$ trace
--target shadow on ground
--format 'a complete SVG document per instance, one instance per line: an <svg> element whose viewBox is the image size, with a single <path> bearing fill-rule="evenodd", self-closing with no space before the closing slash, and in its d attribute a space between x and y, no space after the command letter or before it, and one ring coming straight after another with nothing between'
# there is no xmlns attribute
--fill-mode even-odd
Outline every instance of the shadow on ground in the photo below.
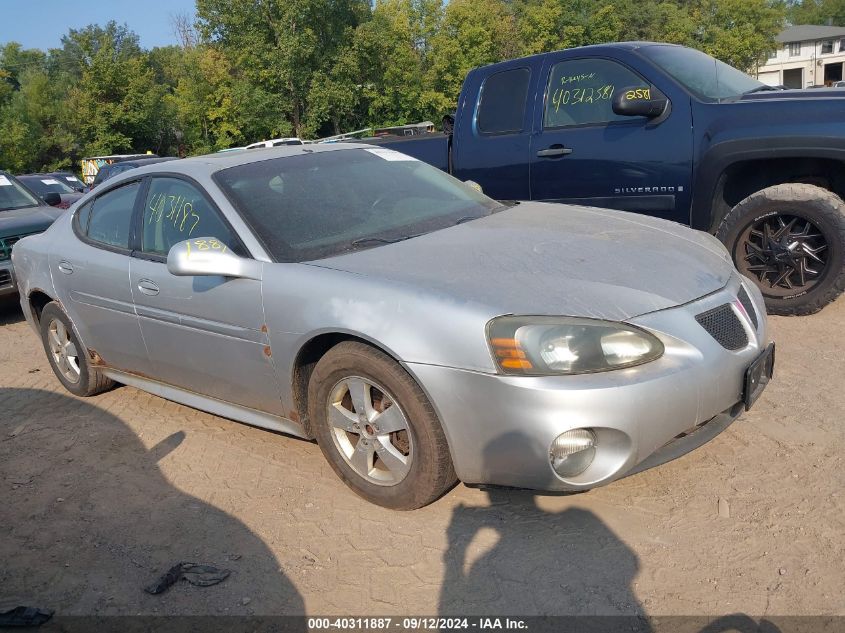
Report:
<svg viewBox="0 0 845 633"><path fill-rule="evenodd" d="M17 295L11 297L5 296L0 298L0 326L5 325L9 325L23 321L24 317L18 300Z"/></svg>
<svg viewBox="0 0 845 633"><path fill-rule="evenodd" d="M532 621L531 628L534 632L568 630L595 631L720 633L724 631L777 633L778 628L766 619L758 623L744 613L712 618L650 618L636 596L634 581L640 568L639 558L602 520L589 510L573 508L555 512L542 509L537 494L527 491L489 488L489 505L485 507L459 505L454 509L448 529L448 548L444 556L445 573L440 595L439 612L441 616L491 615L588 616L563 622L559 620ZM527 460L548 460L548 452L524 433L509 433L489 443L484 452L486 471L517 469Z"/></svg>
<svg viewBox="0 0 845 633"><path fill-rule="evenodd" d="M120 419L85 400L40 390L0 388L0 561L0 601L4 606L29 605L56 610L56 616L163 615L203 615L304 614L303 600L266 545L239 520L173 487L158 468L163 460L176 459L185 434L177 432L148 449ZM160 596L149 595L142 590L179 561L207 563L232 570L230 578L215 586L197 587L181 581ZM284 630L305 630L304 621L287 622Z"/></svg>

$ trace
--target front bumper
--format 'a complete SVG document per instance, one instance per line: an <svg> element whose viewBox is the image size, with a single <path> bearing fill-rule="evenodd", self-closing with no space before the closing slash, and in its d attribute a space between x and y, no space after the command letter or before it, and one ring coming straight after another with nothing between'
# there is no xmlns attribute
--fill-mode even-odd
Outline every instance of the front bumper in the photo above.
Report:
<svg viewBox="0 0 845 633"><path fill-rule="evenodd" d="M694 316L727 303L736 304L741 280L735 276L724 289L686 305L644 315L629 321L658 335L665 347L665 354L656 361L629 369L588 375L537 377L504 376L429 365L407 364L437 410L447 436L457 474L464 483L502 485L544 490L582 490L606 484L625 475L674 459L713 438L740 414L745 370L766 347L768 338L763 300L756 288L746 280L745 286L757 313L758 328L746 316L740 319L749 343L733 352L720 345L696 320ZM599 438L595 459L583 474L564 480L553 471L549 458L549 446L558 435L573 428L592 428Z"/></svg>
<svg viewBox="0 0 845 633"><path fill-rule="evenodd" d="M17 293L17 286L13 268L11 259L0 261L0 297Z"/></svg>

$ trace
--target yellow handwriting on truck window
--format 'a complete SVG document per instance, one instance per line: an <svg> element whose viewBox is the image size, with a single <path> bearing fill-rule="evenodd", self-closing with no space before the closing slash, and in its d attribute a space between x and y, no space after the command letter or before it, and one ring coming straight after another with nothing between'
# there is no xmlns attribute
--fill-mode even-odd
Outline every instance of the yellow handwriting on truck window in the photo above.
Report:
<svg viewBox="0 0 845 633"><path fill-rule="evenodd" d="M560 84L563 85L580 82L589 79L595 79L595 73L583 73L578 75L562 76L560 79Z"/></svg>
<svg viewBox="0 0 845 633"><path fill-rule="evenodd" d="M610 84L597 87L588 87L569 89L556 89L552 95L552 104L556 113L563 106L571 106L581 104L594 104L610 100L612 97L615 87Z"/></svg>

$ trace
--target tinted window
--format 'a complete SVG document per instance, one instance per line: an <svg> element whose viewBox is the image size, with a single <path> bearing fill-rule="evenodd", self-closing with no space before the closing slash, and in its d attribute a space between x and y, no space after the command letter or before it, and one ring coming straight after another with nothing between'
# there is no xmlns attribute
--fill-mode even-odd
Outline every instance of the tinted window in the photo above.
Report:
<svg viewBox="0 0 845 633"><path fill-rule="evenodd" d="M707 100L716 100L735 97L754 89L764 87L763 83L734 68L699 51L678 46L646 46L641 49L642 53L697 96Z"/></svg>
<svg viewBox="0 0 845 633"><path fill-rule="evenodd" d="M87 236L92 240L113 246L128 249L131 221L134 203L139 187L139 183L134 182L103 194L94 200L93 206L88 224Z"/></svg>
<svg viewBox="0 0 845 633"><path fill-rule="evenodd" d="M649 87L648 83L629 69L615 62L602 59L581 59L556 63L551 72L547 92L544 124L546 128L586 124L606 123L616 121L630 121L633 117L616 115L612 109L612 98L616 92L629 87Z"/></svg>
<svg viewBox="0 0 845 633"><path fill-rule="evenodd" d="M521 68L500 72L489 76L483 83L477 117L477 125L480 132L488 134L510 132L518 132L523 129L523 125L530 72L527 68Z"/></svg>
<svg viewBox="0 0 845 633"><path fill-rule="evenodd" d="M93 203L89 202L78 209L76 216L77 222L80 230L83 234L87 234L88 228L88 224Z"/></svg>
<svg viewBox="0 0 845 633"><path fill-rule="evenodd" d="M236 252L241 250L236 240L217 212L198 189L190 183L176 178L160 177L152 180L147 196L143 216L142 251L166 256L173 244L190 238L205 237L213 237Z"/></svg>
<svg viewBox="0 0 845 633"><path fill-rule="evenodd" d="M244 218L262 240L277 261L302 261L321 258L360 248L368 248L448 227L486 215L503 206L437 169L392 150L374 147L367 149L340 149L252 162L217 172L215 178Z"/></svg>

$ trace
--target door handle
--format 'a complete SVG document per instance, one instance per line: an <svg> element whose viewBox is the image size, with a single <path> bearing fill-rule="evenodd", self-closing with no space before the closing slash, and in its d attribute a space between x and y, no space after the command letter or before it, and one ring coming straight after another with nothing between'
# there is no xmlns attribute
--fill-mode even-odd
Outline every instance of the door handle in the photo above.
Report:
<svg viewBox="0 0 845 633"><path fill-rule="evenodd" d="M160 289L155 283L150 280L146 279L140 279L137 285L139 289L143 294L153 296L159 294Z"/></svg>
<svg viewBox="0 0 845 633"><path fill-rule="evenodd" d="M57 267L59 271L65 274L72 274L74 270L72 265L65 260L63 260L58 263Z"/></svg>
<svg viewBox="0 0 845 633"><path fill-rule="evenodd" d="M537 157L555 157L567 155L573 153L573 149L565 147L561 145L553 145L548 148L537 152Z"/></svg>

